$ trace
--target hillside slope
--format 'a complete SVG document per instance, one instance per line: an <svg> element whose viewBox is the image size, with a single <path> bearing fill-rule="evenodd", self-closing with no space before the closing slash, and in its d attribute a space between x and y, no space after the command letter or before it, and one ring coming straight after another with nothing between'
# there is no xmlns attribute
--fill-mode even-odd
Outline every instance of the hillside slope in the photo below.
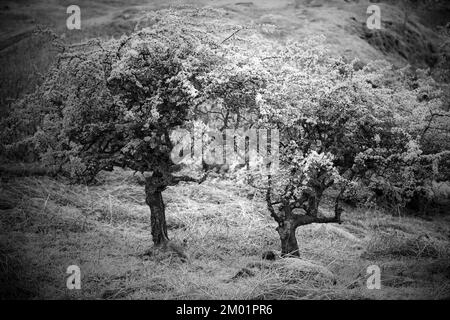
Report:
<svg viewBox="0 0 450 320"><path fill-rule="evenodd" d="M318 34L324 34L332 50L350 60L358 58L365 62L380 59L385 59L397 65L403 65L409 62L421 66L433 66L436 62L436 53L440 40L433 28L435 24L426 22L432 18L443 23L446 19L436 12L446 12L447 7L439 11L420 11L410 15L405 25L402 9L396 5L379 3L381 9L382 29L373 31L367 29L366 25L368 1L351 1L341 0L319 1L299 1L300 6L295 8L293 0L257 0L244 2L229 0L194 0L182 1L140 0L126 1L114 0L78 1L81 11L81 30L67 30L66 25L67 14L66 9L72 2L27 0L18 2L5 0L0 7L0 64L2 68L0 75L0 110L4 114L12 100L33 89L41 80L57 53L48 36L32 33L36 26L49 27L68 42L78 42L94 37L119 37L132 31L136 25L148 11L175 6L192 6L197 7L210 6L227 10L229 18L233 19L238 24L269 24L277 26L276 30L265 35L283 41L290 39L301 40L306 37Z"/></svg>

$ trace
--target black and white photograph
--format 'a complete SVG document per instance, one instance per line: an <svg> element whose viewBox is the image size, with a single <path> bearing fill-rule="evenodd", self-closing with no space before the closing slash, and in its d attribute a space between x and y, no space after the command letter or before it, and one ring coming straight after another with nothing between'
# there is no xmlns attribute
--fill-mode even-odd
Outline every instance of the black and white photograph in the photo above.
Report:
<svg viewBox="0 0 450 320"><path fill-rule="evenodd" d="M0 300L156 300L171 303L164 313L178 318L247 315L266 317L278 314L276 301L300 306L303 300L450 300L450 1L442 0L166 0L0 0Z"/></svg>

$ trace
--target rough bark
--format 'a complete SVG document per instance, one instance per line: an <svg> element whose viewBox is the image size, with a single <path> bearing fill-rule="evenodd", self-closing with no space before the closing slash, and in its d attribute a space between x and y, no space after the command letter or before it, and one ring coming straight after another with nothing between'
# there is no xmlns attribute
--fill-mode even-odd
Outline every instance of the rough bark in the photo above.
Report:
<svg viewBox="0 0 450 320"><path fill-rule="evenodd" d="M308 210L307 214L313 217L318 217L318 213L319 205L322 195L322 191L316 191L315 194L310 196L308 200L308 207L307 205Z"/></svg>
<svg viewBox="0 0 450 320"><path fill-rule="evenodd" d="M153 241L155 246L165 245L169 240L167 233L167 228L165 214L165 207L162 196L162 188L154 185L149 181L147 181L145 189L146 195L146 202L150 209L151 213L151 232Z"/></svg>
<svg viewBox="0 0 450 320"><path fill-rule="evenodd" d="M287 201L271 202L270 189L268 189L266 195L267 206L271 214L271 215L278 224L277 231L280 237L282 250L282 256L300 256L298 244L295 233L296 229L300 226L315 223L341 223L341 214L343 210L340 202L343 190L339 194L335 200L335 213L333 217L319 216L318 211L320 200L323 193L321 189L307 201L308 204L304 210L306 214L295 214L293 210L299 207L291 206ZM280 205L277 209L273 205Z"/></svg>
<svg viewBox="0 0 450 320"><path fill-rule="evenodd" d="M296 228L290 221L286 221L281 225L276 228L278 232L280 237L282 250L281 251L282 256L295 256L299 257L299 249L295 233Z"/></svg>

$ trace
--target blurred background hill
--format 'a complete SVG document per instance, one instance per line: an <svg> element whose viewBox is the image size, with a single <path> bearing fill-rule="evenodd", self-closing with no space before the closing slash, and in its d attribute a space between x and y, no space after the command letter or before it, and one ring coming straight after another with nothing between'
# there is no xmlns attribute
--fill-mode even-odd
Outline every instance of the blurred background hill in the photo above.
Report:
<svg viewBox="0 0 450 320"><path fill-rule="evenodd" d="M256 0L250 1L228 0L193 0L183 1L141 0L123 1L117 0L79 1L75 2L81 9L81 30L70 30L66 29L67 8L73 1L52 1L23 0L21 1L2 1L0 5L0 105L1 115L5 114L11 102L25 93L30 92L42 79L44 74L55 57L57 50L52 46L49 36L32 34L37 26L50 28L59 36L69 43L82 41L94 37L109 38L131 33L140 19L149 11L174 6L191 6L198 7L209 6L226 10L230 18L239 23L271 24L276 26L276 32L266 35L283 41L290 39L300 40L312 35L321 34L325 35L332 50L348 59L359 58L363 63L378 59L385 59L398 66L410 63L417 66L434 68L438 60L437 55L442 41L437 31L449 21L450 5L447 1L384 1L375 3L381 8L382 30L370 30L366 27L367 7L375 1L335 0Z"/></svg>

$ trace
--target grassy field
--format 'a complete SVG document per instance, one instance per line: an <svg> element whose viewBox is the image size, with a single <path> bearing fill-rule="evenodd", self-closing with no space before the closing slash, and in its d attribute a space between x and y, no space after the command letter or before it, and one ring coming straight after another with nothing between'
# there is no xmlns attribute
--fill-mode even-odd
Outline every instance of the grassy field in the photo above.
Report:
<svg viewBox="0 0 450 320"><path fill-rule="evenodd" d="M17 298L110 299L420 299L424 298L441 299L450 297L450 217L436 217L429 221L418 218L393 216L368 208L347 208L343 225L312 225L299 228L297 235L300 246L301 262L309 268L297 268L291 259L265 260L261 258L265 250L279 250L279 242L274 223L269 216L264 203L248 188L226 180L210 179L202 184L184 184L171 188L164 193L170 237L183 248L189 258L186 262L173 254L156 253L152 256L144 255L152 245L150 231L150 212L144 201L144 193L137 177L125 170L101 175L99 185L93 186L69 185L63 181L46 178L24 177L2 182L1 188L1 246L0 250L1 296L12 295ZM66 289L66 268L71 264L79 265L82 273L82 291ZM368 290L366 284L368 266L376 264L381 268L381 290Z"/></svg>

